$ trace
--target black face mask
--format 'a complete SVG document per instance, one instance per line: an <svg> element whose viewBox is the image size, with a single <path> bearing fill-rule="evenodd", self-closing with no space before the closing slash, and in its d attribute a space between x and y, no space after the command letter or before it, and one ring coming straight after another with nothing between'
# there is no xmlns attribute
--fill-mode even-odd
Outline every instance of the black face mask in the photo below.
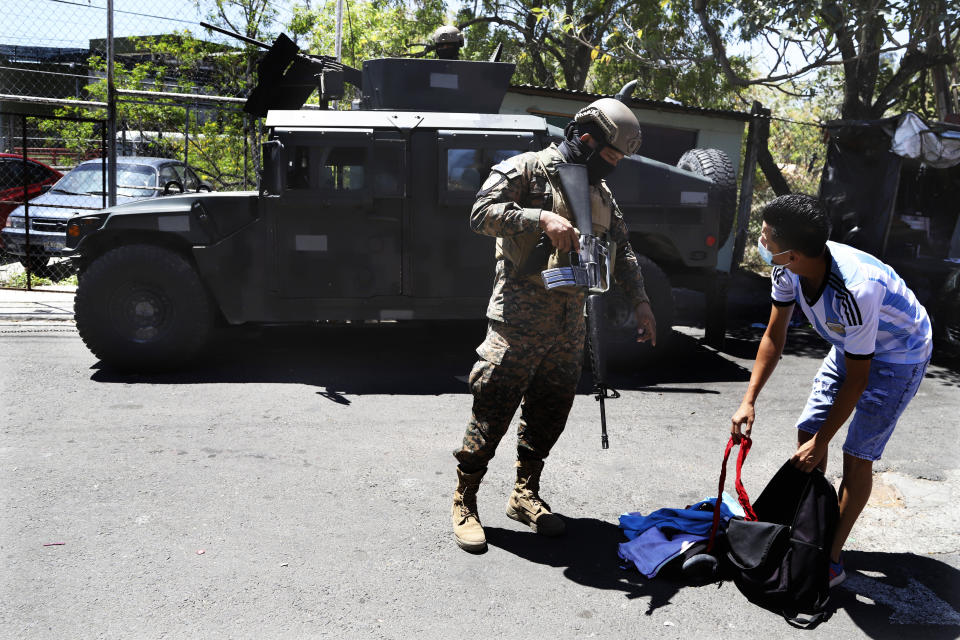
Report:
<svg viewBox="0 0 960 640"><path fill-rule="evenodd" d="M584 142L580 140L578 136L574 134L562 142L558 147L567 162L582 164L587 166L588 182L595 185L612 172L616 168L600 155L600 149L594 149Z"/></svg>
<svg viewBox="0 0 960 640"><path fill-rule="evenodd" d="M613 172L616 166L611 164L602 157L598 150L596 150L588 159L586 164L588 176L588 182L591 184L596 184Z"/></svg>

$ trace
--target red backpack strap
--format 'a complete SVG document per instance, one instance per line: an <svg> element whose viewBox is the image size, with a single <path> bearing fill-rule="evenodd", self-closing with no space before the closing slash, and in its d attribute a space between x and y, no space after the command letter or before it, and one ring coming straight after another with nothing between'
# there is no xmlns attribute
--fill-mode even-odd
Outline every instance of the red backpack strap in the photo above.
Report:
<svg viewBox="0 0 960 640"><path fill-rule="evenodd" d="M753 509L749 498L741 479L742 467L748 453L752 445L752 441L749 437L741 436L741 445L737 460L735 486L739 502L744 510L745 514L745 519L751 521L757 521L758 519ZM722 485L720 489L722 495Z"/></svg>
<svg viewBox="0 0 960 640"><path fill-rule="evenodd" d="M740 450L737 457L735 485L739 501L745 512L745 520L757 520L742 482L741 477L742 467L752 444L751 438L741 435ZM718 496L714 507L713 522L707 549L708 553L712 551L720 520L722 497L726 477L727 463L731 450L735 443L732 435L726 446L719 481Z"/></svg>

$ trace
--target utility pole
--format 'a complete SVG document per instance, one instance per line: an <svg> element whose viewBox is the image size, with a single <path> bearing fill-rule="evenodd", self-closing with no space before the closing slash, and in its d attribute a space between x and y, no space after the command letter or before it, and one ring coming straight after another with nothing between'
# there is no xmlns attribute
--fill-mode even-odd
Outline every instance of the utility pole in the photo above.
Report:
<svg viewBox="0 0 960 640"><path fill-rule="evenodd" d="M336 25L335 55L337 62L341 62L342 44L342 30L343 8L343 0L337 0Z"/></svg>
<svg viewBox="0 0 960 640"><path fill-rule="evenodd" d="M116 206L116 193L117 189L116 172L117 168L116 159L116 93L114 69L115 61L114 32L114 0L107 0L107 86L108 90L107 103L107 126L108 138L106 151L107 155L107 194L108 206Z"/></svg>

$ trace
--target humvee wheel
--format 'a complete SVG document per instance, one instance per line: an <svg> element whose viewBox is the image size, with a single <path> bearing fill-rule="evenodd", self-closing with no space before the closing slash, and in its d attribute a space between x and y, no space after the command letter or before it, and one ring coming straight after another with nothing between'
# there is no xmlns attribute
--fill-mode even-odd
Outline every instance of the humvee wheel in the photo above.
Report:
<svg viewBox="0 0 960 640"><path fill-rule="evenodd" d="M123 246L109 251L92 262L80 280L75 301L75 318L79 334L93 354L111 366L129 370L152 370L169 368L187 361L205 345L214 321L213 304L197 274L185 257L171 250L153 245L137 244Z"/></svg>
<svg viewBox="0 0 960 640"><path fill-rule="evenodd" d="M658 265L646 256L637 255L644 280L644 284L656 322L657 336L657 346L651 350L649 343L636 344L636 323L635 312L621 289L615 287L605 294L606 323L603 334L603 346L609 362L634 364L639 360L648 361L666 352L671 341L675 307L671 285L668 277Z"/></svg>
<svg viewBox="0 0 960 640"><path fill-rule="evenodd" d="M711 198L711 204L715 206L718 216L718 228L717 247L721 246L726 242L732 227L736 212L737 198L736 169L726 153L718 149L692 149L683 154L677 164L678 168L698 174L710 180L715 186L710 195L718 199Z"/></svg>
<svg viewBox="0 0 960 640"><path fill-rule="evenodd" d="M646 256L638 255L637 257L644 280L644 287L650 300L650 304L656 320L657 327L657 349L666 348L669 342L672 331L675 308L671 284L667 275L658 265Z"/></svg>

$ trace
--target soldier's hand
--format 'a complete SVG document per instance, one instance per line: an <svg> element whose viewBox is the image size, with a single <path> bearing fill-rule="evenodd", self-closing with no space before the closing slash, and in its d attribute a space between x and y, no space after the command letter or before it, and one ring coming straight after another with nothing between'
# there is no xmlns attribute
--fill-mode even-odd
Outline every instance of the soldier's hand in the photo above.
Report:
<svg viewBox="0 0 960 640"><path fill-rule="evenodd" d="M579 251L579 234L571 222L559 215L555 213L547 211L542 211L540 215L540 226L550 239L554 247L562 252Z"/></svg>
<svg viewBox="0 0 960 640"><path fill-rule="evenodd" d="M635 312L637 323L637 342L643 342L650 341L652 346L656 346L656 336L657 330L655 317L649 303L641 303L636 308Z"/></svg>

